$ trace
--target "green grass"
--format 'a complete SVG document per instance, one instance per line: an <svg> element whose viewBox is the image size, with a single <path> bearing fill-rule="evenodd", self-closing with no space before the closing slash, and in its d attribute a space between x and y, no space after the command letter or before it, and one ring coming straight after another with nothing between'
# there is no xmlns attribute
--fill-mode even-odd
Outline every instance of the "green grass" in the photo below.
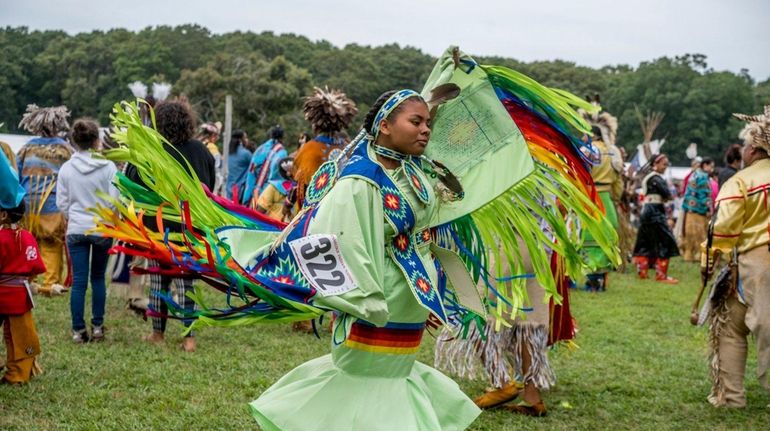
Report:
<svg viewBox="0 0 770 431"><path fill-rule="evenodd" d="M198 353L185 354L179 350L181 325L171 321L166 346L147 346L139 340L151 327L124 309L120 298L108 298L106 343L79 346L70 343L68 297L37 298L38 306L34 311L43 349L41 361L46 373L23 387L0 386L0 430L257 429L246 405L286 372L305 361L328 352L328 333L321 340L293 333L286 325L203 330L198 337ZM544 395L550 413L545 419L518 417L504 411L485 411L470 429L477 430L542 429L588 430L599 429L702 430L770 429L770 396L761 389L755 377L755 351L751 351L747 374L748 408L741 410L712 409L705 399L709 389L706 362L706 331L688 324L689 308L699 284L697 268L675 261L670 272L683 281L677 286L638 281L629 275L613 274L608 292L600 294L572 292L572 310L580 325L576 352L562 347L550 353L559 380L556 388ZM460 380L461 387L472 397L484 391L485 382ZM427 336L419 360L432 364L433 340Z"/></svg>

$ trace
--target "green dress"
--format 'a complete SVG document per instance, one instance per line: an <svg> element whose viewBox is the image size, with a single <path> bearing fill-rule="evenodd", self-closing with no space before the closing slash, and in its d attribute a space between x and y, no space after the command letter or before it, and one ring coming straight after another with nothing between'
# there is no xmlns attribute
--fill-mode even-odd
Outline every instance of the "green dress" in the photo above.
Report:
<svg viewBox="0 0 770 431"><path fill-rule="evenodd" d="M612 270L617 266L605 252L601 248L596 242L594 238L586 231L584 231L584 248L587 258L587 262L590 268L596 273L605 273ZM598 193L605 209L605 217L617 231L618 225L618 218L614 203L612 199L610 191L601 191Z"/></svg>
<svg viewBox="0 0 770 431"><path fill-rule="evenodd" d="M316 304L339 310L333 326L332 353L302 364L284 376L249 406L263 430L305 431L314 430L462 430L468 427L481 412L454 381L431 367L415 360L428 311L418 303L400 269L385 252L386 241L395 233L385 220L381 197L377 186L362 178L346 177L339 180L319 205L318 211L309 228L309 234L323 233L336 235L344 258L357 282L358 288L341 295L315 299ZM387 172L410 202L415 213L416 233L437 222L437 200L431 189L429 204L422 204L410 187L402 168ZM418 252L435 285L436 272L429 246L421 245Z"/></svg>

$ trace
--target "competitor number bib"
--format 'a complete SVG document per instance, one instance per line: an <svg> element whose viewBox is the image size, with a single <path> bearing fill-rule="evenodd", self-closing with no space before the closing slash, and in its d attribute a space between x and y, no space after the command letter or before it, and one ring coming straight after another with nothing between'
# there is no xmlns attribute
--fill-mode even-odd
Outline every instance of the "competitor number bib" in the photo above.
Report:
<svg viewBox="0 0 770 431"><path fill-rule="evenodd" d="M318 294L324 297L340 295L356 288L357 286L343 259L336 236L325 234L317 234L300 238L288 243L303 275L311 286L315 288Z"/></svg>

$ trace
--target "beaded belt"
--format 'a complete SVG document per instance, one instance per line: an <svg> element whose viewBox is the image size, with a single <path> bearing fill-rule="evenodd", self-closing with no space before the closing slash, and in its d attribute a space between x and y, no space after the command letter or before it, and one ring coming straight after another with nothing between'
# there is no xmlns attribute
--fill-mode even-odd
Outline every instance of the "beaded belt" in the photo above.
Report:
<svg viewBox="0 0 770 431"><path fill-rule="evenodd" d="M376 327L368 322L359 320L353 323L349 334L345 342L345 346L354 349L377 353L382 353L402 355L415 354L419 348L425 326L425 323L389 323L384 327Z"/></svg>
<svg viewBox="0 0 770 431"><path fill-rule="evenodd" d="M650 194L645 197L644 203L655 204L662 204L663 202L661 195L655 194Z"/></svg>
<svg viewBox="0 0 770 431"><path fill-rule="evenodd" d="M27 277L15 275L0 275L0 286L13 287L24 287L27 280Z"/></svg>

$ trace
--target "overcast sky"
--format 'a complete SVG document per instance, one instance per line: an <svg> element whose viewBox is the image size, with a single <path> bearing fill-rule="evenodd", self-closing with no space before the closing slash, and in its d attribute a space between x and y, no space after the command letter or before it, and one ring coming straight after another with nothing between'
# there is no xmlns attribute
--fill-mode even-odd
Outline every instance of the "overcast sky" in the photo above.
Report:
<svg viewBox="0 0 770 431"><path fill-rule="evenodd" d="M561 59L595 67L611 64L629 64L636 67L640 61L689 53L707 54L709 66L719 70L739 71L746 67L754 78L761 81L770 77L770 0L488 0L484 1L436 0L285 0L279 1L235 0L0 0L0 26L27 26L33 29L61 29L73 33L117 27L139 29L153 25L201 24L217 34L236 30L302 34L313 40L325 39L340 47L353 42L365 45L378 45L395 42L416 47L437 56L449 45L458 44L466 52L478 55L500 55L527 61Z"/></svg>

